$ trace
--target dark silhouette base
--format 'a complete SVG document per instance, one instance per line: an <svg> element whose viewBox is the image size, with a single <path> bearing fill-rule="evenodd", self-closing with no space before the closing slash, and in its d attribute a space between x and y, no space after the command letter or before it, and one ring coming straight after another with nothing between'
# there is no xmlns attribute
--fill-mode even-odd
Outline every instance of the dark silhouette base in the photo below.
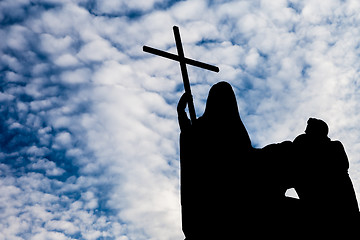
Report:
<svg viewBox="0 0 360 240"><path fill-rule="evenodd" d="M203 116L190 122L184 110L191 97L185 93L178 103L178 114L181 131L180 138L182 227L187 240L212 239L287 239L291 238L308 239L324 239L328 237L342 239L353 235L360 223L359 210L353 186L348 173L349 163L344 149L340 141L332 141L327 137L328 131L327 124L321 120L310 118L305 133L299 136L293 141L287 141L277 144L272 144L260 149L252 148L249 136L241 120L238 110L235 95L230 85L223 81L211 87ZM290 188L294 188L298 194L300 199L285 197L285 191Z"/></svg>

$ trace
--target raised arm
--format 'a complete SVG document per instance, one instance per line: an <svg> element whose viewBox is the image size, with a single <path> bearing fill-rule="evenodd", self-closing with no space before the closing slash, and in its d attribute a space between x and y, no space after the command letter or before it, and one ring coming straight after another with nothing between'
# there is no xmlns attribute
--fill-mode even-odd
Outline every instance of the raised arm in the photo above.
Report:
<svg viewBox="0 0 360 240"><path fill-rule="evenodd" d="M185 111L186 106L188 103L191 97L191 94L189 97L189 94L185 93L181 96L177 106L178 118L179 124L181 131L185 131L191 127L191 122L188 117Z"/></svg>

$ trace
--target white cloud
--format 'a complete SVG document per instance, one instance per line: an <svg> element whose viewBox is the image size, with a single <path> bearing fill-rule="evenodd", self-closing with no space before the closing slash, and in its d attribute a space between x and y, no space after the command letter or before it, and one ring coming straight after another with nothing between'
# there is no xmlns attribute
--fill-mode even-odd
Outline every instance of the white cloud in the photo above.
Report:
<svg viewBox="0 0 360 240"><path fill-rule="evenodd" d="M45 229L40 229L39 231L35 233L35 235L30 239L43 240L66 240L68 239L63 233L59 232L46 231Z"/></svg>
<svg viewBox="0 0 360 240"><path fill-rule="evenodd" d="M27 28L24 27L19 25L15 25L11 27L10 30L7 35L7 46L12 49L20 51L24 51L24 50L28 49L27 34L28 32Z"/></svg>
<svg viewBox="0 0 360 240"><path fill-rule="evenodd" d="M53 36L53 35L46 33L40 35L41 43L43 50L47 52L48 53L53 54L61 52L67 51L73 42L72 38L68 35L67 36L58 38Z"/></svg>
<svg viewBox="0 0 360 240"><path fill-rule="evenodd" d="M77 58L74 56L70 54L63 54L55 59L54 63L61 67L69 67L78 65L79 62Z"/></svg>
<svg viewBox="0 0 360 240"><path fill-rule="evenodd" d="M88 83L91 78L91 70L87 68L79 68L75 70L64 71L61 75L61 80L65 83L71 84L75 84Z"/></svg>
<svg viewBox="0 0 360 240"><path fill-rule="evenodd" d="M47 176L61 176L65 171L62 169L55 166L57 165L53 162L46 159L41 159L36 162L31 164L30 165L29 169L41 170L45 170Z"/></svg>
<svg viewBox="0 0 360 240"><path fill-rule="evenodd" d="M63 231L67 234L68 234L72 235L77 233L78 231L79 233L79 228L77 227L72 223L67 221L57 220L52 220L48 222L45 224L46 229L56 231Z"/></svg>
<svg viewBox="0 0 360 240"><path fill-rule="evenodd" d="M116 0L95 0L96 10L101 13L111 14L122 13L129 11L146 11L151 9L154 5L154 4L164 2L163 0L140 0L136 1Z"/></svg>
<svg viewBox="0 0 360 240"><path fill-rule="evenodd" d="M78 54L78 56L81 60L86 61L101 61L109 59L113 59L116 60L120 54L117 54L117 52L116 48L112 47L111 44L103 39L98 39L91 42L90 42L83 46Z"/></svg>
<svg viewBox="0 0 360 240"><path fill-rule="evenodd" d="M14 99L14 96L6 93L1 93L0 91L0 102L3 101L10 101Z"/></svg>
<svg viewBox="0 0 360 240"><path fill-rule="evenodd" d="M55 139L55 143L57 146L55 147L63 147L67 148L71 146L71 134L68 132L60 132L60 133L56 135Z"/></svg>

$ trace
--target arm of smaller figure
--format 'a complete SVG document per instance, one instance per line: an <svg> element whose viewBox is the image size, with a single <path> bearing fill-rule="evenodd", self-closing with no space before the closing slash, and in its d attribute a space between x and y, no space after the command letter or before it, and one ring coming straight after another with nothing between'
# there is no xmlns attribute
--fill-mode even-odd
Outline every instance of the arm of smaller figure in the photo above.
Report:
<svg viewBox="0 0 360 240"><path fill-rule="evenodd" d="M189 97L192 98L186 93L184 93L181 97L178 103L177 108L178 118L179 124L181 131L185 131L190 128L191 124L191 122L188 117L185 111L186 106L190 100Z"/></svg>
<svg viewBox="0 0 360 240"><path fill-rule="evenodd" d="M283 188L290 188L294 187L294 181L291 173L293 172L294 168L294 156L293 143L290 141L284 141L280 143L271 144L264 147L263 158L266 159L267 165L267 170L273 171L274 178L276 178L281 182L279 182Z"/></svg>

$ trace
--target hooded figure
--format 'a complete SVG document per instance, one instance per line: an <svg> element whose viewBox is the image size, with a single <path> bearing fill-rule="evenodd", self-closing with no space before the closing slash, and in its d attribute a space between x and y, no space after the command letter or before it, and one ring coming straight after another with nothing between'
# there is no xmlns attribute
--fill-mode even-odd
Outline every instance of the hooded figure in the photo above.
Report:
<svg viewBox="0 0 360 240"><path fill-rule="evenodd" d="M179 125L181 130L180 141L181 183L182 227L187 240L200 239L222 239L239 235L244 219L245 213L248 209L245 202L250 203L247 184L240 184L248 181L248 172L249 155L251 151L251 144L249 136L240 118L235 95L230 84L223 82L219 82L210 89L204 114L193 123L188 119L184 110L188 101L189 96L185 93L179 101L178 108Z"/></svg>
<svg viewBox="0 0 360 240"><path fill-rule="evenodd" d="M359 214L358 205L352 183L348 174L349 162L343 146L340 141L332 141L327 136L329 129L327 125L324 121L313 118L309 118L305 132L294 140L294 145L296 160L296 167L297 171L296 175L295 188L297 193L305 209L304 222L309 222L310 231L314 231L315 234L318 229L322 235L327 233L330 235L336 231L345 233L345 229L356 222Z"/></svg>

